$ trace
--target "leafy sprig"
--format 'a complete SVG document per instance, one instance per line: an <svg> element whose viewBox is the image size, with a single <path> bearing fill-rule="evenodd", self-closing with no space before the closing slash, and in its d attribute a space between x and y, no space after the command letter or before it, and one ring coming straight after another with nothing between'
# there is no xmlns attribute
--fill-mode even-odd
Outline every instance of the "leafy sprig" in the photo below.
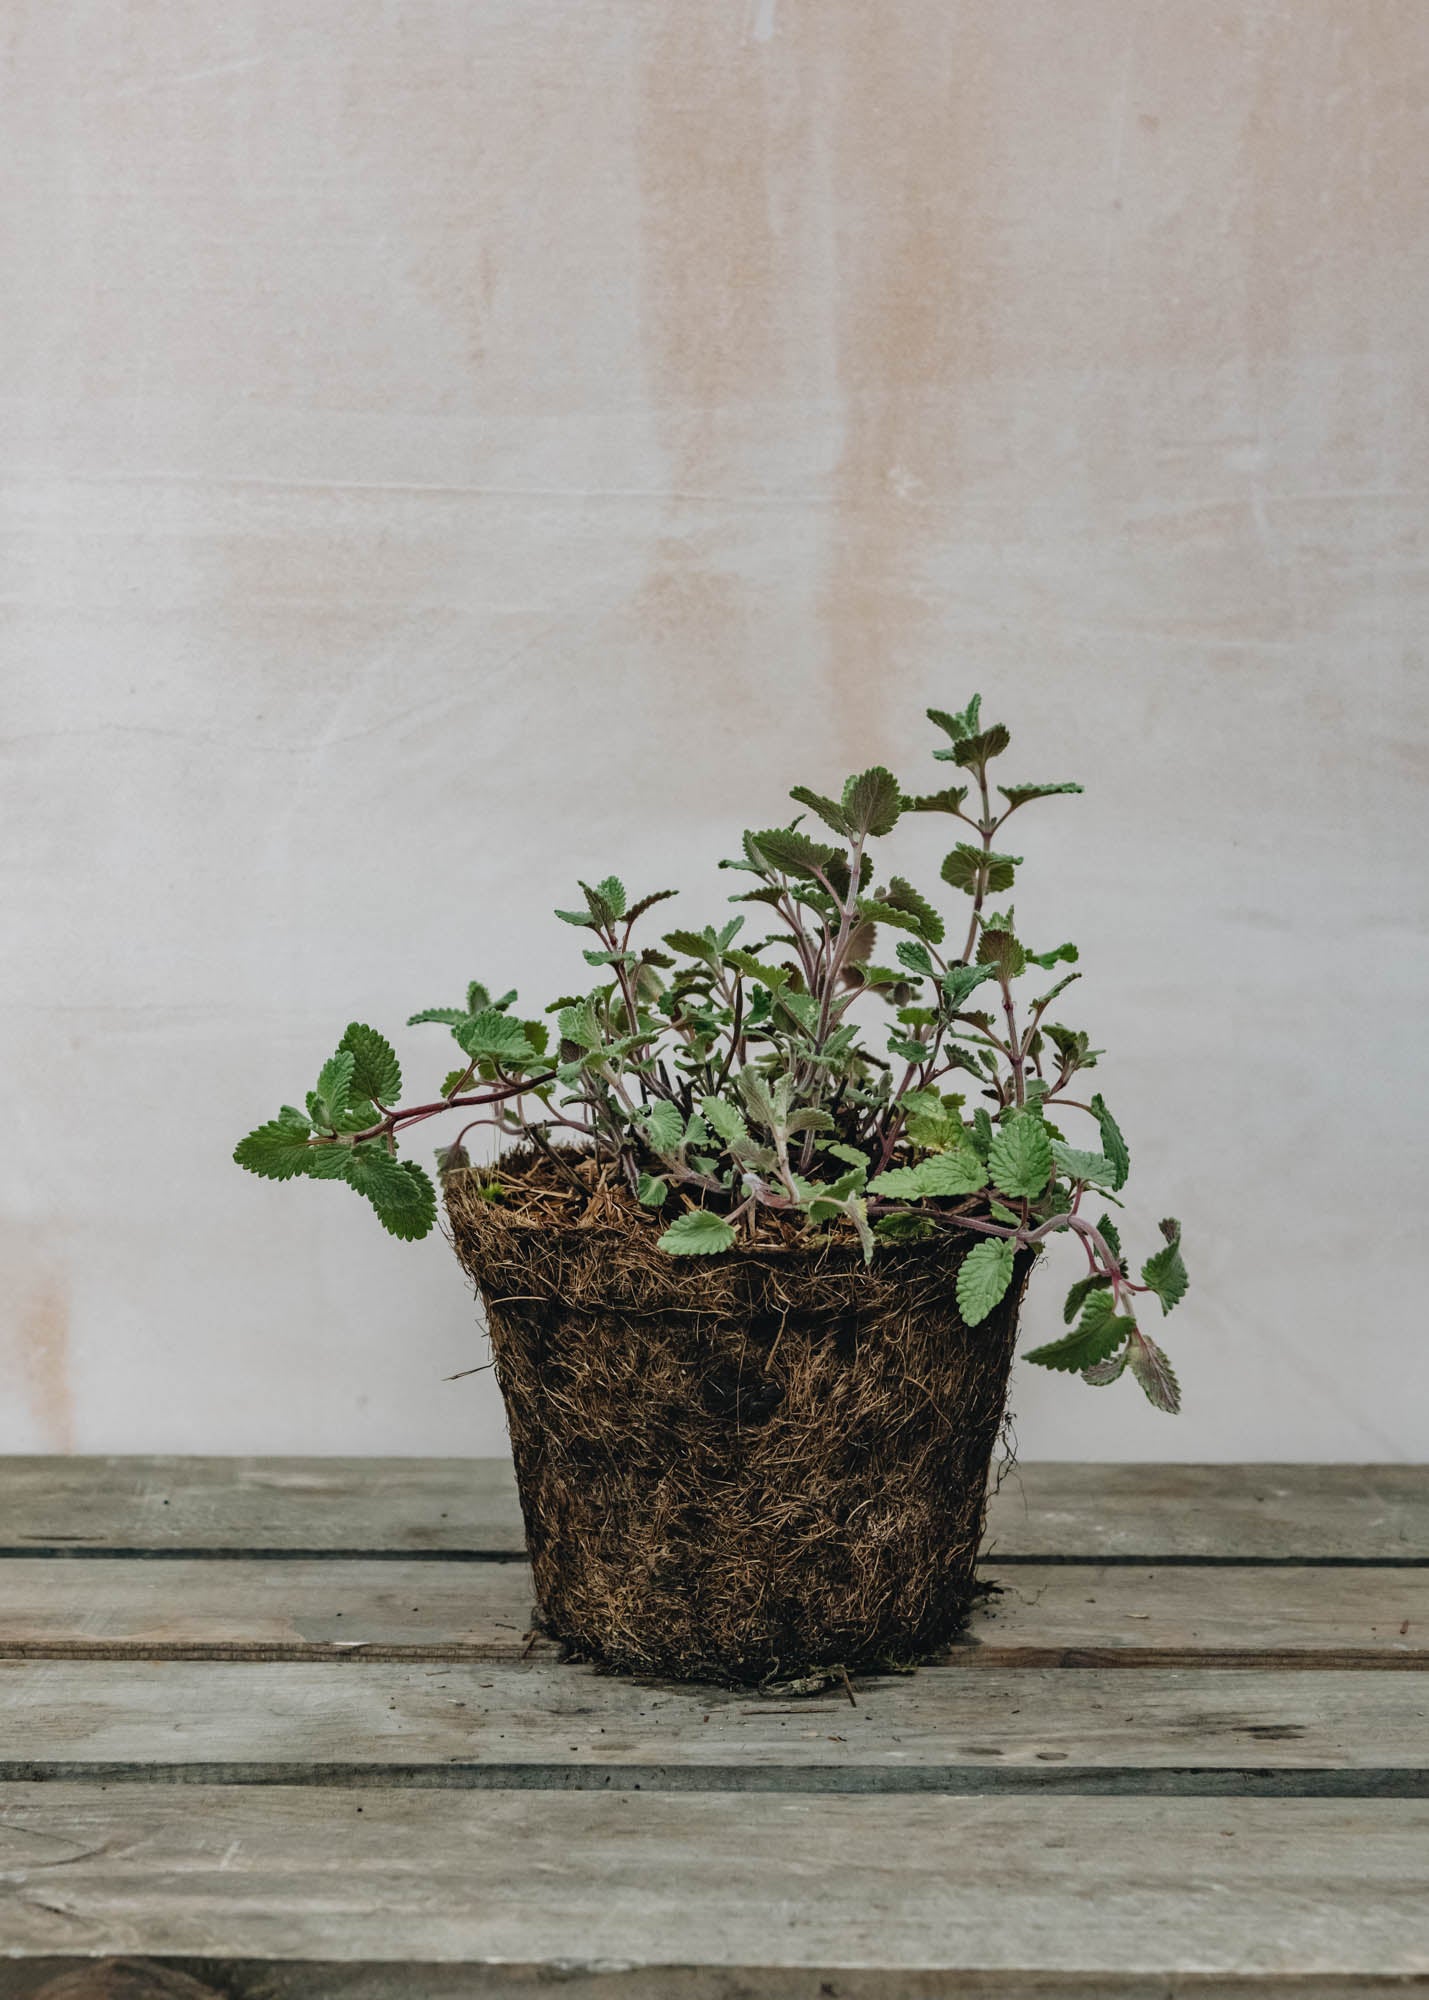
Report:
<svg viewBox="0 0 1429 2000"><path fill-rule="evenodd" d="M981 1324L1009 1293L1023 1252L1037 1257L1053 1234L1073 1236L1087 1263L1066 1296L1067 1333L1027 1357L1100 1386L1129 1371L1158 1408L1180 1405L1171 1363L1138 1323L1138 1301L1153 1297L1169 1313L1188 1288L1176 1221L1132 1279L1112 1218L1089 1219L1088 1203L1117 1199L1131 1168L1127 1145L1102 1096L1072 1094L1099 1057L1086 1032L1048 1017L1079 971L1065 971L1031 999L1021 983L1079 962L1074 943L1036 949L1019 935L1010 896L1022 863L1001 837L1008 818L1036 799L1081 791L1075 783L989 785L989 767L1011 744L1005 725L984 723L977 695L962 711L928 711L944 739L932 754L965 774L965 782L910 796L882 765L851 776L837 798L797 785L790 796L801 811L786 824L744 833L738 854L719 865L746 879L730 900L746 907L718 926L669 929L656 944L635 941L637 923L676 892L664 888L631 900L618 877L579 885L582 904L555 914L591 938L582 953L596 984L561 997L534 1020L472 981L463 1006L426 1008L409 1021L445 1027L459 1052L434 1099L403 1107L397 1055L378 1031L353 1022L300 1110L288 1105L237 1146L238 1164L269 1179L340 1179L369 1201L389 1232L411 1240L435 1224L435 1189L423 1168L396 1153L402 1133L441 1114L463 1113L462 1126L437 1156L442 1172L466 1163L465 1136L479 1125L537 1150L583 1194L567 1150L572 1143L629 1194L658 1221L660 1246L672 1256L715 1256L769 1234L851 1232L870 1261L880 1246L958 1229L981 1237L959 1266L957 1304L967 1325ZM942 864L941 881L968 901L953 920L905 876L876 866L874 847L910 814L935 814L964 828ZM1070 1139L1059 1122L1068 1113L1090 1123Z"/></svg>

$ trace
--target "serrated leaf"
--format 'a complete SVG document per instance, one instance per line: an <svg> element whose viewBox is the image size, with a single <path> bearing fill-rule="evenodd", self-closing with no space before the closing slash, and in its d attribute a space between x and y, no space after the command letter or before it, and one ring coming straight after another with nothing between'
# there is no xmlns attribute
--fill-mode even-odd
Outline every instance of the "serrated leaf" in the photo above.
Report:
<svg viewBox="0 0 1429 2000"><path fill-rule="evenodd" d="M995 724L980 732L969 736L956 745L952 760L963 768L978 769L984 766L990 759L1003 753L1011 743L1010 731L1003 724Z"/></svg>
<svg viewBox="0 0 1429 2000"><path fill-rule="evenodd" d="M599 927L597 919L590 910L579 912L570 911L558 908L554 910L554 915L559 919L573 926L595 929Z"/></svg>
<svg viewBox="0 0 1429 2000"><path fill-rule="evenodd" d="M1076 1281L1069 1289L1063 1308L1064 1323L1071 1325L1090 1295L1095 1291L1108 1289L1111 1282L1109 1277L1099 1273L1093 1273Z"/></svg>
<svg viewBox="0 0 1429 2000"><path fill-rule="evenodd" d="M970 1249L958 1270L956 1289L958 1310L966 1326L972 1327L982 1322L1002 1300L1011 1284L1014 1267L1014 1250L1010 1239L989 1238Z"/></svg>
<svg viewBox="0 0 1429 2000"><path fill-rule="evenodd" d="M1134 1330L1134 1322L1129 1316L1117 1315L1110 1291L1094 1291L1086 1300L1078 1325L1061 1339L1030 1351L1025 1358L1030 1362L1064 1372L1080 1372L1106 1359Z"/></svg>
<svg viewBox="0 0 1429 2000"><path fill-rule="evenodd" d="M685 1120L679 1108L673 1102L661 1099L649 1106L642 1122L642 1133L653 1150L663 1156L679 1152L685 1135Z"/></svg>
<svg viewBox="0 0 1429 2000"><path fill-rule="evenodd" d="M483 1010L454 1031L456 1040L469 1056L497 1061L520 1061L529 1059L532 1051L521 1022L494 1007Z"/></svg>
<svg viewBox="0 0 1429 2000"><path fill-rule="evenodd" d="M851 1166L861 1170L866 1174L870 1163L866 1155L854 1147L836 1142L825 1144L824 1151L828 1156L839 1159Z"/></svg>
<svg viewBox="0 0 1429 2000"><path fill-rule="evenodd" d="M1014 809L1024 803L1038 798L1056 795L1081 793L1084 788L1074 781L1063 783L1033 784L998 788L1009 802L1009 809Z"/></svg>
<svg viewBox="0 0 1429 2000"><path fill-rule="evenodd" d="M930 955L922 943L900 939L895 947L896 955L903 967L919 976L932 977L936 973Z"/></svg>
<svg viewBox="0 0 1429 2000"><path fill-rule="evenodd" d="M1001 1193L1015 1197L1034 1198L1041 1193L1051 1175L1053 1163L1052 1142L1041 1119L1027 1112L1013 1112L1003 1123L992 1140L988 1160L993 1181Z"/></svg>
<svg viewBox="0 0 1429 2000"><path fill-rule="evenodd" d="M1025 967L1026 957L1024 948L1012 932L1004 927L987 926L983 928L977 948L977 963L989 965L1000 979L1011 980L1020 976Z"/></svg>
<svg viewBox="0 0 1429 2000"><path fill-rule="evenodd" d="M1091 1098L1091 1108L1098 1121L1102 1140L1102 1151L1112 1163L1115 1173L1112 1185L1117 1192L1125 1185L1129 1172L1130 1160L1128 1148L1116 1122L1106 1107L1101 1095L1097 1094Z"/></svg>
<svg viewBox="0 0 1429 2000"><path fill-rule="evenodd" d="M1052 1144L1053 1159L1059 1173L1074 1181L1083 1181L1103 1186L1110 1186L1114 1184L1115 1167L1103 1154L1083 1151L1054 1140Z"/></svg>
<svg viewBox="0 0 1429 2000"><path fill-rule="evenodd" d="M662 901L671 899L680 892L672 889L653 892L639 899L624 912L627 924L632 923L651 908Z"/></svg>
<svg viewBox="0 0 1429 2000"><path fill-rule="evenodd" d="M920 935L922 926L913 914L877 897L859 897L856 904L857 914L865 921L872 924L884 924L890 927Z"/></svg>
<svg viewBox="0 0 1429 2000"><path fill-rule="evenodd" d="M969 843L959 843L944 860L940 873L944 881L972 896L1002 894L1013 886L1015 870L1023 858L985 850Z"/></svg>
<svg viewBox="0 0 1429 2000"><path fill-rule="evenodd" d="M694 1209L688 1211L675 1220L658 1239L658 1246L672 1256L715 1255L732 1248L736 1240L735 1232L726 1220L705 1210Z"/></svg>
<svg viewBox="0 0 1429 2000"><path fill-rule="evenodd" d="M638 1176L637 1199L642 1205L654 1209L662 1207L668 1196L669 1190L666 1180L643 1173Z"/></svg>
<svg viewBox="0 0 1429 2000"><path fill-rule="evenodd" d="M310 1146L305 1130L301 1131L292 1123L280 1117L257 1128L242 1139L234 1150L233 1159L240 1167L263 1178L281 1181L306 1173L308 1155L316 1149Z"/></svg>
<svg viewBox="0 0 1429 2000"><path fill-rule="evenodd" d="M384 1036L370 1027L354 1022L346 1029L340 1047L351 1051L354 1057L353 1092L388 1106L394 1104L401 1095L401 1071L395 1052Z"/></svg>
<svg viewBox="0 0 1429 2000"><path fill-rule="evenodd" d="M887 768L876 766L846 780L842 798L842 810L854 833L866 836L881 836L891 831L900 814L902 793L898 782Z"/></svg>
<svg viewBox="0 0 1429 2000"><path fill-rule="evenodd" d="M1027 952L1028 962L1050 970L1059 963L1076 963L1079 958L1079 950L1075 943L1068 941L1048 951L1039 953Z"/></svg>
<svg viewBox="0 0 1429 2000"><path fill-rule="evenodd" d="M402 1240L420 1240L430 1232L436 1217L436 1192L428 1174L416 1161L396 1159L379 1144L347 1149L342 1179L370 1202L386 1230Z"/></svg>
<svg viewBox="0 0 1429 2000"><path fill-rule="evenodd" d="M1090 1386L1107 1386L1119 1379L1126 1367L1129 1354L1136 1343L1128 1342L1110 1356L1082 1371L1082 1380Z"/></svg>
<svg viewBox="0 0 1429 2000"><path fill-rule="evenodd" d="M430 1023L436 1023L453 1027L463 1024L470 1016L470 1010L463 1008L434 1008L420 1011L407 1019L408 1026Z"/></svg>
<svg viewBox="0 0 1429 2000"><path fill-rule="evenodd" d="M880 1218L873 1226L877 1238L896 1243L930 1240L938 1234L936 1225L924 1217L913 1214L896 1214Z"/></svg>
<svg viewBox="0 0 1429 2000"><path fill-rule="evenodd" d="M612 875L603 879L596 887L595 893L602 902L607 905L615 917L619 918L625 914L626 904L626 890L620 879Z"/></svg>
<svg viewBox="0 0 1429 2000"><path fill-rule="evenodd" d="M851 838L857 830L841 805L826 796L816 793L804 786L795 786L790 793L791 798L813 810L830 828L844 838Z"/></svg>
<svg viewBox="0 0 1429 2000"><path fill-rule="evenodd" d="M717 950L713 939L689 929L677 929L664 935L663 942L673 950L702 960L707 963L714 963L717 957Z"/></svg>
<svg viewBox="0 0 1429 2000"><path fill-rule="evenodd" d="M977 965L956 965L949 968L942 979L942 990L951 1007L959 1011L975 989L995 975L996 968L987 964Z"/></svg>
<svg viewBox="0 0 1429 2000"><path fill-rule="evenodd" d="M814 841L796 828L762 830L750 836L758 853L769 868L788 876L813 880L834 861L836 850L824 843Z"/></svg>
<svg viewBox="0 0 1429 2000"><path fill-rule="evenodd" d="M1119 1259L1122 1257L1122 1246L1118 1230L1112 1218L1104 1213L1097 1224L1098 1230L1115 1257Z"/></svg>
<svg viewBox="0 0 1429 2000"><path fill-rule="evenodd" d="M805 1107L795 1111L788 1117L785 1128L790 1136L808 1132L820 1132L834 1129L834 1120L827 1111L816 1107Z"/></svg>
<svg viewBox="0 0 1429 2000"><path fill-rule="evenodd" d="M350 1098L355 1067L355 1057L350 1049L341 1048L324 1064L308 1104L315 1123L334 1129L336 1120L347 1106Z"/></svg>
<svg viewBox="0 0 1429 2000"><path fill-rule="evenodd" d="M980 694L974 694L965 710L961 712L948 712L933 708L926 709L927 718L945 731L955 745L964 740L977 729L980 709Z"/></svg>
<svg viewBox="0 0 1429 2000"><path fill-rule="evenodd" d="M957 815L968 795L968 787L946 787L935 793L904 797L902 803L905 811L924 812L942 812Z"/></svg>
<svg viewBox="0 0 1429 2000"><path fill-rule="evenodd" d="M1129 1344L1128 1361L1133 1374L1153 1406L1171 1414L1179 1412L1181 1405L1179 1383L1167 1356L1157 1344L1139 1331Z"/></svg>
<svg viewBox="0 0 1429 2000"><path fill-rule="evenodd" d="M915 919L919 933L924 940L935 945L941 943L944 937L944 923L940 914L932 904L903 877L893 876L882 898L887 906L901 910Z"/></svg>
<svg viewBox="0 0 1429 2000"><path fill-rule="evenodd" d="M1168 1237L1166 1244L1146 1260L1141 1271L1142 1281L1149 1286L1159 1299L1164 1313L1169 1313L1185 1294L1189 1281L1182 1255L1179 1224L1162 1222L1162 1230Z"/></svg>
<svg viewBox="0 0 1429 2000"><path fill-rule="evenodd" d="M744 1119L736 1107L713 1095L707 1095L701 1101L701 1109L706 1124L726 1145L750 1143L750 1135Z"/></svg>

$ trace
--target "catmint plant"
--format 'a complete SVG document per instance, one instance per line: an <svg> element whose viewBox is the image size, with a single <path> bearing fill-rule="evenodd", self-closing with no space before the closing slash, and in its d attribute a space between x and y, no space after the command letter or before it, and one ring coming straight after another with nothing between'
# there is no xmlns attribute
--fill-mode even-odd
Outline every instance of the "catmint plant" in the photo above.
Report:
<svg viewBox="0 0 1429 2000"><path fill-rule="evenodd" d="M1177 1380L1163 1350L1139 1322L1151 1298L1169 1313L1188 1288L1177 1222L1168 1219L1134 1279L1111 1213L1128 1178L1129 1152L1112 1112L1082 1081L1102 1053L1051 1011L1078 976L1075 944L1035 950L1018 935L1009 896L1022 858L1008 851L1007 824L1031 802L1083 789L1075 783L990 785L989 768L1011 742L1003 724L983 725L977 695L962 712L927 711L945 740L932 752L960 781L914 796L878 765L849 779L838 798L795 786L800 815L788 825L744 833L739 854L719 864L740 879L729 921L643 941L649 913L676 893L663 889L631 901L618 878L580 885L581 905L554 914L590 938L582 953L596 984L555 1000L538 1020L518 1015L514 990L496 997L474 982L461 1005L423 1010L410 1019L448 1029L459 1056L429 1100L404 1105L398 1058L379 1031L351 1024L300 1109L289 1105L238 1144L235 1161L264 1178L340 1180L366 1198L392 1235L420 1239L436 1221L436 1188L421 1164L397 1153L409 1129L446 1114L463 1122L436 1157L440 1174L468 1166L466 1135L478 1126L530 1149L585 1197L579 1157L593 1158L628 1194L630 1227L651 1227L671 1257L717 1256L760 1241L848 1234L871 1262L881 1247L960 1229L980 1238L958 1267L956 1302L967 1325L984 1320L1011 1286L1018 1250L1039 1254L1055 1234L1074 1238L1086 1264L1065 1297L1066 1334L1026 1358L1104 1386L1128 1370L1159 1409L1179 1408ZM941 815L955 831L940 877L958 900L950 918L906 878L875 866L874 850L907 814ZM502 1199L500 1168L483 1172L487 1198Z"/></svg>

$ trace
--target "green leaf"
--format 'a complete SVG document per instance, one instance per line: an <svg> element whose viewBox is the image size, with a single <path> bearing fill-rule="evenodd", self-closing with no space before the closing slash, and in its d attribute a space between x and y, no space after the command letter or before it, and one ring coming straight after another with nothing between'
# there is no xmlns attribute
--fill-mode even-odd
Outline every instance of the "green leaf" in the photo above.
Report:
<svg viewBox="0 0 1429 2000"><path fill-rule="evenodd" d="M667 1181L641 1172L638 1178L637 1199L642 1205L655 1209L662 1207L667 1198L669 1191Z"/></svg>
<svg viewBox="0 0 1429 2000"><path fill-rule="evenodd" d="M922 1184L916 1167L901 1167L884 1170L869 1183L869 1191L874 1194L892 1199L921 1199L926 1191Z"/></svg>
<svg viewBox="0 0 1429 2000"><path fill-rule="evenodd" d="M402 1240L419 1240L429 1233L436 1218L436 1195L432 1182L423 1168L414 1161L394 1159L379 1142L347 1149L342 1177L351 1187L368 1199L386 1230Z"/></svg>
<svg viewBox="0 0 1429 2000"><path fill-rule="evenodd" d="M1016 868L1023 858L985 850L969 843L959 843L942 863L941 874L944 881L972 896L1002 894L1013 886Z"/></svg>
<svg viewBox="0 0 1429 2000"><path fill-rule="evenodd" d="M594 929L599 928L598 920L589 909L580 913L557 908L554 913L557 918L574 926Z"/></svg>
<svg viewBox="0 0 1429 2000"><path fill-rule="evenodd" d="M1014 1250L1010 1239L988 1238L975 1246L967 1253L958 1271L956 1290L958 1310L966 1326L972 1327L982 1322L1004 1297L1012 1281L1014 1266Z"/></svg>
<svg viewBox="0 0 1429 2000"><path fill-rule="evenodd" d="M712 965L718 956L713 939L689 929L677 929L664 935L663 942L673 950L702 960Z"/></svg>
<svg viewBox="0 0 1429 2000"><path fill-rule="evenodd" d="M994 724L978 734L970 735L955 746L952 760L963 768L980 769L992 758L1003 753L1010 744L1010 733L1004 725Z"/></svg>
<svg viewBox="0 0 1429 2000"><path fill-rule="evenodd" d="M919 933L925 941L937 945L944 939L944 924L940 913L904 878L895 875L890 880L883 899L888 906L905 912L916 920Z"/></svg>
<svg viewBox="0 0 1429 2000"><path fill-rule="evenodd" d="M759 854L770 869L789 876L813 880L835 859L836 850L826 844L814 841L797 829L786 828L761 831L750 836Z"/></svg>
<svg viewBox="0 0 1429 2000"><path fill-rule="evenodd" d="M436 1008L423 1010L408 1018L407 1026L429 1023L436 1023L454 1027L461 1025L469 1018L470 1010L462 1008Z"/></svg>
<svg viewBox="0 0 1429 2000"><path fill-rule="evenodd" d="M1063 1308L1064 1322L1070 1326L1075 1319L1089 1296L1095 1291L1108 1289L1111 1282L1109 1277L1100 1273L1092 1273L1076 1281L1069 1289Z"/></svg>
<svg viewBox="0 0 1429 2000"><path fill-rule="evenodd" d="M1082 1380L1090 1386L1107 1386L1119 1379L1125 1369L1130 1351L1135 1342L1128 1342L1110 1356L1082 1371Z"/></svg>
<svg viewBox="0 0 1429 2000"><path fill-rule="evenodd" d="M532 1053L523 1025L495 1007L481 1011L454 1031L456 1040L469 1056L497 1061L528 1061Z"/></svg>
<svg viewBox="0 0 1429 2000"><path fill-rule="evenodd" d="M643 1136L654 1152L664 1155L676 1154L684 1141L685 1120L678 1107L668 1100L661 1099L648 1106L642 1125Z"/></svg>
<svg viewBox="0 0 1429 2000"><path fill-rule="evenodd" d="M1097 1225L1098 1230L1115 1257L1119 1259L1122 1257L1122 1246L1118 1230L1112 1218L1104 1212Z"/></svg>
<svg viewBox="0 0 1429 2000"><path fill-rule="evenodd" d="M1009 929L999 926L985 926L978 941L977 956L978 963L989 965L999 978L1007 980L1017 978L1025 968L1026 956L1023 946Z"/></svg>
<svg viewBox="0 0 1429 2000"><path fill-rule="evenodd" d="M627 923L632 923L651 908L662 901L670 899L677 895L679 891L671 889L653 892L639 899L624 912Z"/></svg>
<svg viewBox="0 0 1429 2000"><path fill-rule="evenodd" d="M242 1168L264 1178L280 1181L308 1173L308 1156L317 1149L310 1146L306 1133L306 1119L303 1131L281 1116L257 1128L240 1141L233 1154L234 1161Z"/></svg>
<svg viewBox="0 0 1429 2000"><path fill-rule="evenodd" d="M1068 941L1049 951L1040 953L1027 952L1028 962L1049 970L1059 963L1076 963L1079 958L1079 951L1075 943Z"/></svg>
<svg viewBox="0 0 1429 2000"><path fill-rule="evenodd" d="M952 713L932 708L926 710L927 718L945 731L955 745L974 733L978 725L981 697L974 693L965 711Z"/></svg>
<svg viewBox="0 0 1429 2000"><path fill-rule="evenodd" d="M1177 1413L1181 1406L1179 1383L1167 1356L1155 1342L1138 1330L1129 1345L1128 1361L1132 1372L1153 1406L1171 1414Z"/></svg>
<svg viewBox="0 0 1429 2000"><path fill-rule="evenodd" d="M309 1107L315 1123L333 1129L338 1119L349 1103L355 1067L355 1057L350 1049L340 1048L322 1067Z"/></svg>
<svg viewBox="0 0 1429 2000"><path fill-rule="evenodd" d="M603 879L596 887L595 894L608 907L615 917L623 917L626 909L626 890L620 879L612 875Z"/></svg>
<svg viewBox="0 0 1429 2000"><path fill-rule="evenodd" d="M1018 1214L994 1198L989 1198L988 1208L992 1219L1010 1227L1022 1227L1022 1219Z"/></svg>
<svg viewBox="0 0 1429 2000"><path fill-rule="evenodd" d="M1079 1372L1103 1361L1117 1349L1134 1329L1134 1321L1128 1316L1117 1316L1110 1291L1093 1291L1086 1301L1077 1327L1058 1340L1031 1351L1024 1357L1030 1362L1064 1372Z"/></svg>
<svg viewBox="0 0 1429 2000"><path fill-rule="evenodd" d="M874 1232L877 1238L897 1243L930 1240L938 1234L936 1225L922 1216L906 1213L884 1216L874 1224Z"/></svg>
<svg viewBox="0 0 1429 2000"><path fill-rule="evenodd" d="M922 926L915 916L891 903L876 897L858 897L856 905L857 914L867 922L875 924L881 923L893 928L920 934Z"/></svg>
<svg viewBox="0 0 1429 2000"><path fill-rule="evenodd" d="M1179 1223L1169 1217L1159 1225L1166 1240L1165 1246L1146 1260L1141 1271L1142 1279L1159 1298L1164 1313L1169 1313L1185 1294L1189 1281L1182 1255Z"/></svg>
<svg viewBox="0 0 1429 2000"><path fill-rule="evenodd" d="M1033 1198L1041 1193L1051 1175L1053 1163L1052 1142L1041 1119L1027 1112L1013 1112L1003 1123L993 1139L989 1154L989 1165L995 1186L1005 1195Z"/></svg>
<svg viewBox="0 0 1429 2000"><path fill-rule="evenodd" d="M388 1041L375 1029L353 1022L346 1029L340 1047L351 1051L354 1057L353 1091L391 1107L401 1096L401 1072L397 1057Z"/></svg>
<svg viewBox="0 0 1429 2000"><path fill-rule="evenodd" d="M736 1240L735 1231L725 1219L702 1209L692 1209L678 1217L663 1233L658 1240L658 1246L672 1256L707 1255L718 1254L732 1247Z"/></svg>
<svg viewBox="0 0 1429 2000"><path fill-rule="evenodd" d="M899 940L896 946L896 954L902 966L919 976L932 977L935 971L930 955L922 944L908 940Z"/></svg>
<svg viewBox="0 0 1429 2000"><path fill-rule="evenodd" d="M707 1095L701 1101L701 1110L705 1121L714 1133L727 1145L750 1143L750 1135L744 1119L736 1107L713 1095Z"/></svg>
<svg viewBox="0 0 1429 2000"><path fill-rule="evenodd" d="M904 811L927 812L935 811L957 815L968 795L968 786L945 788L935 793L902 798L902 803Z"/></svg>
<svg viewBox="0 0 1429 2000"><path fill-rule="evenodd" d="M824 1148L826 1154L862 1171L866 1175L870 1163L866 1155L854 1147L835 1142L826 1144Z"/></svg>
<svg viewBox="0 0 1429 2000"><path fill-rule="evenodd" d="M1009 802L1009 809L1015 809L1022 804L1034 799L1061 794L1079 794L1085 789L1079 784L1074 782L1023 785L1010 787L1001 786L997 787Z"/></svg>
<svg viewBox="0 0 1429 2000"><path fill-rule="evenodd" d="M866 836L881 836L891 831L900 814L902 793L898 782L885 767L876 766L846 780L842 799L842 809L854 832Z"/></svg>
<svg viewBox="0 0 1429 2000"><path fill-rule="evenodd" d="M994 976L996 968L988 964L976 965L955 965L949 968L942 981L943 992L953 1010L960 1010L976 988Z"/></svg>
<svg viewBox="0 0 1429 2000"><path fill-rule="evenodd" d="M842 806L826 796L816 793L804 786L795 786L790 793L791 798L813 810L831 829L847 840L854 835L856 828Z"/></svg>
<svg viewBox="0 0 1429 2000"><path fill-rule="evenodd" d="M1104 1186L1114 1185L1115 1168L1105 1155L1078 1150L1054 1139L1052 1143L1052 1152L1057 1172L1074 1181L1083 1181Z"/></svg>
<svg viewBox="0 0 1429 2000"><path fill-rule="evenodd" d="M1128 1148L1116 1122L1105 1106L1101 1095L1097 1094L1091 1098L1091 1108L1098 1121L1102 1140L1102 1151L1112 1163L1115 1173L1112 1185L1117 1192L1125 1185L1129 1172L1130 1160Z"/></svg>

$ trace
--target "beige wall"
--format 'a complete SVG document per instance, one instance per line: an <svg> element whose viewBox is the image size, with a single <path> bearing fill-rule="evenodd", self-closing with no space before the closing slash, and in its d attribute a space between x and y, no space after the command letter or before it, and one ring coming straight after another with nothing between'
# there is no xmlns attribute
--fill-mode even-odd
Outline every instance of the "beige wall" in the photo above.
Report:
<svg viewBox="0 0 1429 2000"><path fill-rule="evenodd" d="M1196 1285L1173 1325L1188 1414L1022 1372L1021 1448L1036 1456L1429 1456L1423 1233L1425 396L1429 10L1421 0L181 0L9 0L4 24L3 621L4 1154L0 1158L0 1446L462 1452L500 1447L491 1377L442 1380L481 1359L470 1300L443 1244L394 1245L340 1188L261 1186L227 1164L235 1136L301 1088L353 1014L391 1026L480 973L539 1001L571 979L575 938L546 915L588 868L685 888L688 919L714 916L729 885L706 865L799 780L826 786L873 757L926 784L924 705L984 696L1016 729L1015 776L1084 779L1089 795L1028 812L1020 909L1037 935L1082 941L1080 1003L1136 1155L1135 1217L1184 1216ZM403 1055L439 1075L439 1034L403 1032ZM1033 1331L1057 1322L1052 1277L1033 1288Z"/></svg>

